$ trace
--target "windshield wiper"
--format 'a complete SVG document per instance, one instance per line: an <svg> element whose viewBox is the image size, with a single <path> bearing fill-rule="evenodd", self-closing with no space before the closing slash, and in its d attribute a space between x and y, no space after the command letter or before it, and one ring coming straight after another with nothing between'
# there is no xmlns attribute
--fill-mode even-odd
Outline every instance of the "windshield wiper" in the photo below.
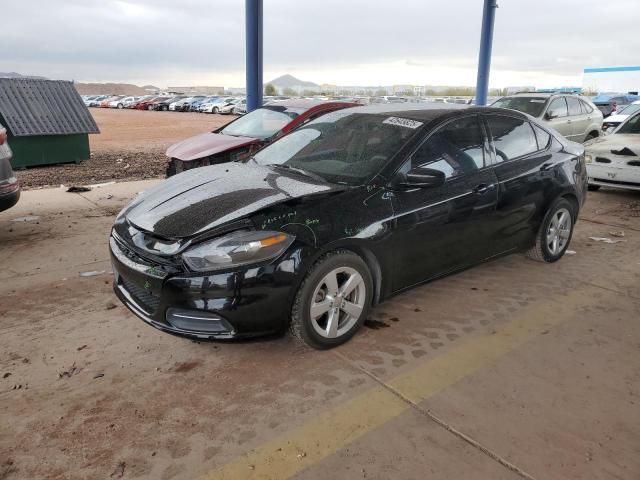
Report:
<svg viewBox="0 0 640 480"><path fill-rule="evenodd" d="M328 181L319 175L299 168L293 167L289 165L283 164L268 164L267 166L275 168L280 168L295 172L299 174L313 179L325 183Z"/></svg>

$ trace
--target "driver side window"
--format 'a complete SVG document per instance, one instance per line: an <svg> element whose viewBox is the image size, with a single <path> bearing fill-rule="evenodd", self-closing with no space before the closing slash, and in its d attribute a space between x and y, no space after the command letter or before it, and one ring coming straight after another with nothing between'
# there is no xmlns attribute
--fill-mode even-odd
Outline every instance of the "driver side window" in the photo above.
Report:
<svg viewBox="0 0 640 480"><path fill-rule="evenodd" d="M425 141L411 157L411 168L426 167L442 171L447 179L457 177L477 170L484 167L484 143L478 117L474 116L458 119L448 123L433 134Z"/></svg>

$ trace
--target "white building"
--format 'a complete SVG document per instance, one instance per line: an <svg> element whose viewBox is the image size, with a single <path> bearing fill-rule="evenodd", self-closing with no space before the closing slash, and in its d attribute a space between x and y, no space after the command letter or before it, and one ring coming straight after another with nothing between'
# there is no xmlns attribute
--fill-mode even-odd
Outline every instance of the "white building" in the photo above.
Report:
<svg viewBox="0 0 640 480"><path fill-rule="evenodd" d="M609 92L624 93L640 91L640 66L625 66L623 67L611 67L585 68L583 75L583 89L587 91L603 93Z"/></svg>

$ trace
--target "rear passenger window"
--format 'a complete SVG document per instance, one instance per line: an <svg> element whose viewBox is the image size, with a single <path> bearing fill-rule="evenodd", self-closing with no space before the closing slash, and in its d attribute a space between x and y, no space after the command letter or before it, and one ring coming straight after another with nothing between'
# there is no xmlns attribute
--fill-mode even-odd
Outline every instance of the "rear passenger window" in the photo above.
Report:
<svg viewBox="0 0 640 480"><path fill-rule="evenodd" d="M538 145L538 149L541 150L545 149L549 144L551 138L550 134L538 126L533 123L533 126L537 140Z"/></svg>
<svg viewBox="0 0 640 480"><path fill-rule="evenodd" d="M455 120L447 124L430 137L418 149L411 157L411 168L425 166L445 172L446 178L451 178L483 168L484 164L484 150L483 137L478 118L474 116Z"/></svg>
<svg viewBox="0 0 640 480"><path fill-rule="evenodd" d="M581 101L576 98L571 97L567 97L566 99L568 104L569 115L571 116L575 116L582 115L582 110L580 105Z"/></svg>
<svg viewBox="0 0 640 480"><path fill-rule="evenodd" d="M567 104L564 97L559 97L554 99L549 106L547 113L551 118L564 117L568 116L568 111Z"/></svg>
<svg viewBox="0 0 640 480"><path fill-rule="evenodd" d="M532 127L529 122L517 118L495 115L488 115L487 121L493 140L496 152L496 159L498 162L507 161L530 154L538 150L538 143Z"/></svg>
<svg viewBox="0 0 640 480"><path fill-rule="evenodd" d="M593 112L593 107L592 107L587 103L586 102L581 100L580 102L582 107L583 111L588 114Z"/></svg>

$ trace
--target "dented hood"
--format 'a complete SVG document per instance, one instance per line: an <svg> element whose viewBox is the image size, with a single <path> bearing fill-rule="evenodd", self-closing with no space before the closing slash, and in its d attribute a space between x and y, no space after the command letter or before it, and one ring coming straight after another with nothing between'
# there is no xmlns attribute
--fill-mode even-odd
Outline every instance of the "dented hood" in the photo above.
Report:
<svg viewBox="0 0 640 480"><path fill-rule="evenodd" d="M254 164L228 163L194 169L172 177L141 194L122 212L128 223L140 229L165 238L186 238L239 219L270 206L308 195L345 189L341 186L322 182L294 173L277 171L271 168Z"/></svg>
<svg viewBox="0 0 640 480"><path fill-rule="evenodd" d="M640 156L640 134L620 134L612 133L612 134L600 137L597 138L585 144L585 150L589 153L595 154L598 153L611 153L621 151L625 149L631 150L636 156Z"/></svg>
<svg viewBox="0 0 640 480"><path fill-rule="evenodd" d="M257 143L257 139L250 137L231 136L218 133L205 133L184 140L169 147L165 153L168 157L186 161L194 160L223 152L247 145Z"/></svg>

